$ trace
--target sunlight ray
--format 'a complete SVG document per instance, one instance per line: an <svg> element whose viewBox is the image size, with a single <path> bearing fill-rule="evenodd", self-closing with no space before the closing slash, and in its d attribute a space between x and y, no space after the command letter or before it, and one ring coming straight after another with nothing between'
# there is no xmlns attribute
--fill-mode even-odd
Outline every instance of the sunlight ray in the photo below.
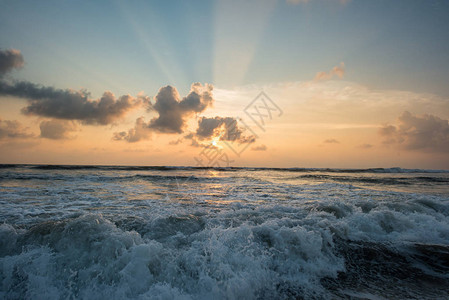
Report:
<svg viewBox="0 0 449 300"><path fill-rule="evenodd" d="M215 14L215 29L214 68L213 72L214 78L214 84L222 86L235 86L243 83L246 74L256 52L258 43L271 16L275 8L277 0L251 1L242 2L235 0L229 1L219 0L216 5Z"/></svg>
<svg viewBox="0 0 449 300"><path fill-rule="evenodd" d="M176 63L174 57L171 55L175 52L169 43L167 37L165 37L159 32L155 30L161 25L156 23L164 22L150 9L145 10L145 13L149 16L144 20L147 22L144 26L143 22L138 22L136 18L126 6L120 5L125 20L130 24L139 40L144 46L160 71L165 77L169 84L187 83L188 82L182 68Z"/></svg>

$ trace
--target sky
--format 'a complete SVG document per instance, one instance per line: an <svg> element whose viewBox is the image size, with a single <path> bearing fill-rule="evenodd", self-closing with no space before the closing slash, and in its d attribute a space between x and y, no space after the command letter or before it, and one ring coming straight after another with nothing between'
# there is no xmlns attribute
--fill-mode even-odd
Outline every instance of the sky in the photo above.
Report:
<svg viewBox="0 0 449 300"><path fill-rule="evenodd" d="M449 5L449 1L429 0L344 0L174 1L24 1L0 0L0 163L127 165L149 165L358 168L387 167L449 169Z"/></svg>

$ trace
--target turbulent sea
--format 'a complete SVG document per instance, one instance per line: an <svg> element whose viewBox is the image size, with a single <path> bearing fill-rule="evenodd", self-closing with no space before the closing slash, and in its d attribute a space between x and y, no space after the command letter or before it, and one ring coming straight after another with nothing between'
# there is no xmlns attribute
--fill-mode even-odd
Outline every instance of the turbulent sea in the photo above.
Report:
<svg viewBox="0 0 449 300"><path fill-rule="evenodd" d="M449 171L413 170L396 168L355 170L335 169L266 169L236 168L214 169L170 167L57 166L31 165L0 165L0 299L449 299Z"/></svg>

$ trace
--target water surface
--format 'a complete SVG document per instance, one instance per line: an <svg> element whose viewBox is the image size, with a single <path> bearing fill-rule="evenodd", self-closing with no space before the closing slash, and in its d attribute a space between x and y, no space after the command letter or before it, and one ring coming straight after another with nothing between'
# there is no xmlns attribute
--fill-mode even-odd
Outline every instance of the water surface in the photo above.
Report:
<svg viewBox="0 0 449 300"><path fill-rule="evenodd" d="M0 298L13 299L127 299L274 299L384 299L441 299L449 295L449 172L428 170L386 169L349 170L341 169L263 169L241 168L209 169L181 167L61 166L1 165L0 173Z"/></svg>

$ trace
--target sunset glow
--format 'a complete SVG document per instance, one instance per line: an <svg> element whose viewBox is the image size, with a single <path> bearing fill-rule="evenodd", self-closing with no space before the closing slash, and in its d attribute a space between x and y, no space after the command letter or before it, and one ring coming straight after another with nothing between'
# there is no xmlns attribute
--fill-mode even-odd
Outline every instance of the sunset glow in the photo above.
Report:
<svg viewBox="0 0 449 300"><path fill-rule="evenodd" d="M363 4L358 1L268 1L259 2L219 1L187 4L182 2L168 4L137 2L130 5L120 1L113 5L64 3L40 5L28 10L35 3L3 1L1 14L0 163L182 165L195 165L195 156L209 144L232 152L223 141L228 133L224 120L236 120L237 130L227 142L251 144L240 155L234 156L232 166L308 167L368 167L449 168L449 90L447 84L449 43L446 35L449 22L444 2L403 1ZM268 118L266 127L251 138L258 127L249 123L246 129L238 118L245 120L244 110L262 90L285 112L278 118ZM103 11L106 16L96 16L94 8ZM48 28L58 28L47 35Z"/></svg>

